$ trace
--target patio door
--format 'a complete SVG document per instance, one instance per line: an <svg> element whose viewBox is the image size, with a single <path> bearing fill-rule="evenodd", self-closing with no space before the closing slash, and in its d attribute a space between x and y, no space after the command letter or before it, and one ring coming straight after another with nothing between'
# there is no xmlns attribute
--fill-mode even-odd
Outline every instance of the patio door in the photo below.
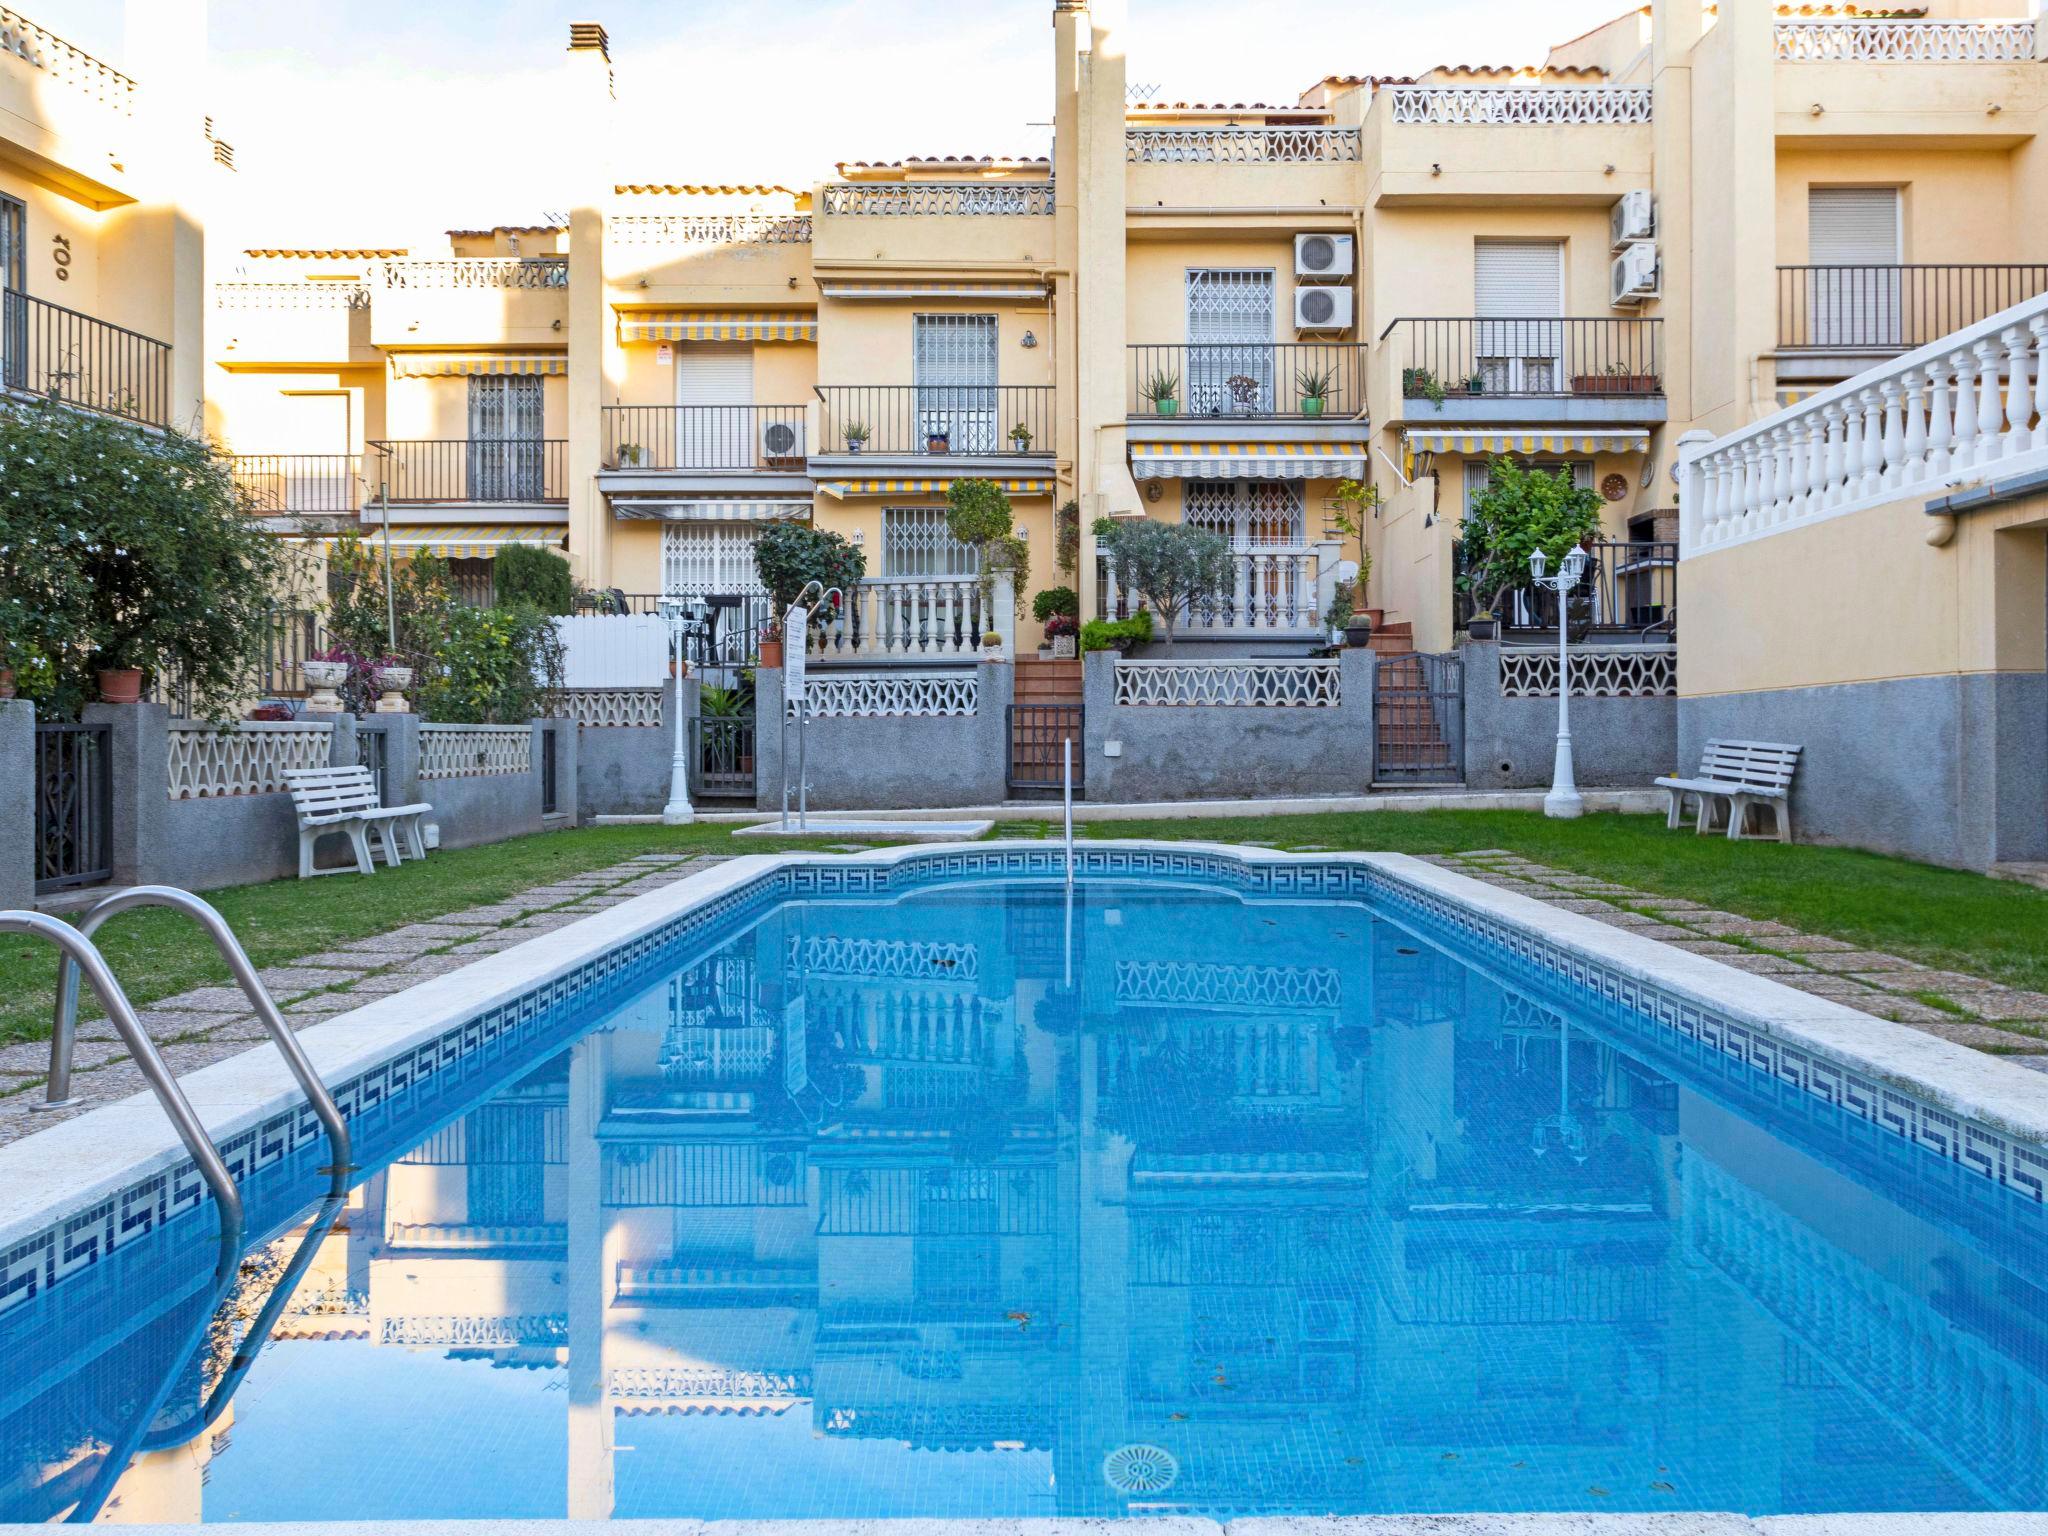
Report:
<svg viewBox="0 0 2048 1536"><path fill-rule="evenodd" d="M22 389L26 379L27 302L25 297L27 220L25 203L15 197L0 195L0 384Z"/></svg>
<svg viewBox="0 0 2048 1536"><path fill-rule="evenodd" d="M1259 560L1257 556L1305 552L1305 520L1299 483L1280 480L1256 479L1237 481L1186 481L1183 486L1183 523L1218 534L1229 543L1235 557L1229 590L1195 606L1194 618L1211 627L1253 624L1268 628L1298 614L1314 595L1305 588L1301 561L1288 559Z"/></svg>
<svg viewBox="0 0 2048 1536"><path fill-rule="evenodd" d="M950 452L984 454L998 451L1002 429L997 419L998 336L997 317L992 314L921 314L914 316L914 371L917 442L907 445L913 452L923 449L928 438L944 434Z"/></svg>
<svg viewBox="0 0 2048 1536"><path fill-rule="evenodd" d="M1903 342L1900 285L1900 209L1898 188L1809 188L1809 333L1813 345L1843 347L1901 347Z"/></svg>
<svg viewBox="0 0 2048 1536"><path fill-rule="evenodd" d="M754 562L754 547L760 530L756 524L735 522L671 522L663 524L662 587L664 596L699 599L712 594L766 595Z"/></svg>
<svg viewBox="0 0 2048 1536"><path fill-rule="evenodd" d="M1275 409L1274 276L1272 269L1191 269L1186 273L1187 398L1191 414L1269 414Z"/></svg>
<svg viewBox="0 0 2048 1536"><path fill-rule="evenodd" d="M508 502L544 500L543 449L543 379L532 375L492 375L468 379L468 423L467 496L468 500Z"/></svg>
<svg viewBox="0 0 2048 1536"><path fill-rule="evenodd" d="M729 469L752 468L756 463L756 446L752 441L753 360L751 347L687 344L677 347L676 394L678 433L676 466L680 468Z"/></svg>
<svg viewBox="0 0 2048 1536"><path fill-rule="evenodd" d="M1563 243L1480 240L1475 245L1474 365L1486 395L1546 395L1563 393Z"/></svg>

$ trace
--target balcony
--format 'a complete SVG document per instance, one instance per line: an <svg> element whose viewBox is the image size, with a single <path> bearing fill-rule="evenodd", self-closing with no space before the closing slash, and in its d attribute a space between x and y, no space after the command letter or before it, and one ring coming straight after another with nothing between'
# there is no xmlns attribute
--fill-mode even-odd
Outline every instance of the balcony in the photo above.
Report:
<svg viewBox="0 0 2048 1536"><path fill-rule="evenodd" d="M567 441L563 439L460 439L456 440L379 440L368 444L377 456L370 467L373 480L392 504L540 505L567 502Z"/></svg>
<svg viewBox="0 0 2048 1536"><path fill-rule="evenodd" d="M681 471L721 473L748 472L804 474L807 451L806 406L776 405L611 406L603 408L605 469L618 472Z"/></svg>
<svg viewBox="0 0 2048 1536"><path fill-rule="evenodd" d="M0 289L0 385L9 391L52 399L76 407L159 427L171 425L170 345L160 340L11 289Z"/></svg>
<svg viewBox="0 0 2048 1536"><path fill-rule="evenodd" d="M272 515L354 517L363 503L362 458L354 454L246 454L233 456L231 464L234 479L260 513Z"/></svg>
<svg viewBox="0 0 2048 1536"><path fill-rule="evenodd" d="M422 348L500 346L556 350L563 345L567 313L568 257L558 255L528 257L459 257L379 261L369 274L368 285L374 294L370 317L370 340L375 346L401 352Z"/></svg>
<svg viewBox="0 0 2048 1536"><path fill-rule="evenodd" d="M1391 120L1397 124L1552 126L1649 123L1652 116L1652 91L1646 86L1536 87L1462 87L1404 86L1391 89Z"/></svg>
<svg viewBox="0 0 2048 1536"><path fill-rule="evenodd" d="M1126 161L1131 164L1283 164L1291 165L1357 162L1360 158L1360 137L1358 129L1310 126L1274 126L1270 127L1182 127L1127 129L1125 133Z"/></svg>
<svg viewBox="0 0 2048 1536"><path fill-rule="evenodd" d="M1217 418L1253 421L1291 420L1339 422L1362 416L1367 405L1363 385L1364 346L1349 342L1311 343L1137 344L1128 347L1128 415L1153 421L1169 421L1183 416L1209 430Z"/></svg>
<svg viewBox="0 0 2048 1536"><path fill-rule="evenodd" d="M2048 264L1799 265L1778 267L1778 379L1838 379L1972 325L2004 309L2048 292Z"/></svg>
<svg viewBox="0 0 2048 1536"><path fill-rule="evenodd" d="M395 289L566 289L568 285L568 257L552 255L535 257L464 257L433 259L387 260L379 264L382 286Z"/></svg>
<svg viewBox="0 0 2048 1536"><path fill-rule="evenodd" d="M1779 62L1802 63L1868 62L1899 63L2025 63L2034 60L2034 22L2027 20L1856 19L1776 22L1773 32L1775 56Z"/></svg>
<svg viewBox="0 0 2048 1536"><path fill-rule="evenodd" d="M1667 419L1662 376L1661 321L1653 319L1546 317L1407 318L1395 319L1381 334L1380 362L1390 392L1397 388L1402 420L1467 425L1647 424Z"/></svg>
<svg viewBox="0 0 2048 1536"><path fill-rule="evenodd" d="M853 457L926 460L942 457L969 460L961 472L968 472L974 462L989 461L989 467L1041 467L1053 453L1053 391L1051 386L986 385L880 386L816 386L821 406L820 440L812 452L831 455L837 468L848 468Z"/></svg>
<svg viewBox="0 0 2048 1536"><path fill-rule="evenodd" d="M972 217L1051 216L1054 211L1052 182L921 182L829 183L822 188L822 214L826 216L939 217Z"/></svg>
<svg viewBox="0 0 2048 1536"><path fill-rule="evenodd" d="M1297 642L1325 638L1322 619L1334 590L1339 551L1335 542L1318 544L1256 544L1232 548L1232 575L1223 590L1189 603L1175 619L1175 642L1206 640ZM1113 561L1098 558L1096 618L1129 618L1141 604L1135 595L1118 584Z"/></svg>

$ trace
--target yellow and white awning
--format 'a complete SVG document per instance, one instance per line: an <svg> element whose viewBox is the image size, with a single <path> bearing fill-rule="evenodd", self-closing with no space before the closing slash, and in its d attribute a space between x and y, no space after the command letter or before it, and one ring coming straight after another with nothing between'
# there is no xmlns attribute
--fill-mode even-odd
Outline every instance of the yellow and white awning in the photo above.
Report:
<svg viewBox="0 0 2048 1536"><path fill-rule="evenodd" d="M912 478L908 479L827 480L818 482L818 490L836 499L864 496L914 495L944 495L954 482L953 478ZM987 478L1011 496L1050 496L1055 483L1049 478L957 477L962 478Z"/></svg>
<svg viewBox="0 0 2048 1536"><path fill-rule="evenodd" d="M394 556L407 557L418 554L430 554L446 558L492 558L500 549L514 545L542 548L558 548L565 542L566 528L556 525L417 525L390 528L389 544ZM362 529L360 539L369 550L379 553L384 549L386 533L380 526ZM323 548L332 548L336 540L332 536L319 541Z"/></svg>
<svg viewBox="0 0 2048 1536"><path fill-rule="evenodd" d="M727 498L637 498L613 501L613 513L618 519L702 522L762 522L800 520L809 517L812 507L808 500Z"/></svg>
<svg viewBox="0 0 2048 1536"><path fill-rule="evenodd" d="M1041 300L1046 298L1048 290L1045 280L983 279L962 281L822 281L819 290L827 298L847 300L889 300L913 298L938 299L996 299Z"/></svg>
<svg viewBox="0 0 2048 1536"><path fill-rule="evenodd" d="M692 342L816 342L819 327L814 313L798 311L722 311L677 309L631 312L619 316L619 329L621 342L677 341Z"/></svg>
<svg viewBox="0 0 2048 1536"><path fill-rule="evenodd" d="M1335 478L1363 478L1367 471L1366 446L1355 443L1141 442L1130 446L1131 472L1134 479L1232 479L1240 477L1290 479Z"/></svg>
<svg viewBox="0 0 2048 1536"><path fill-rule="evenodd" d="M566 372L566 353L400 352L392 355L392 375L400 378L444 376L509 375L560 375Z"/></svg>
<svg viewBox="0 0 2048 1536"><path fill-rule="evenodd" d="M1647 452L1649 433L1641 429L1562 430L1522 431L1507 429L1408 429L1402 436L1406 453L1441 452L1464 454L1549 454L1638 453Z"/></svg>

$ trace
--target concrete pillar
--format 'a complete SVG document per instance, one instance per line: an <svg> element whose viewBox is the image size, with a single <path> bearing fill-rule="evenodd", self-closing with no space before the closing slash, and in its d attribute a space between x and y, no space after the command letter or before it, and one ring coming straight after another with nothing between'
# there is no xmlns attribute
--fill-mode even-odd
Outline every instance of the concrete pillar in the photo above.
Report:
<svg viewBox="0 0 2048 1536"><path fill-rule="evenodd" d="M34 705L26 699L0 700L0 910L33 908L37 835L35 802L38 784Z"/></svg>
<svg viewBox="0 0 2048 1536"><path fill-rule="evenodd" d="M603 405L616 402L623 368L605 303L604 226L612 195L613 84L607 33L598 22L572 22L566 65L563 128L578 139L580 180L571 193L567 338L568 369L566 422L569 487L569 557L578 577L589 587L611 586L611 522L596 478L603 455Z"/></svg>
<svg viewBox="0 0 2048 1536"><path fill-rule="evenodd" d="M1704 14L1697 6L1663 3L1653 6L1651 55L1653 179L1663 298L1643 308L1642 314L1664 320L1662 370L1671 424L1666 441L1684 429L1692 413L1692 209L1693 51L1704 34Z"/></svg>
<svg viewBox="0 0 2048 1536"><path fill-rule="evenodd" d="M355 767L361 760L358 741L358 717L346 712L306 711L301 718L312 722L328 724L331 728L329 762L330 767Z"/></svg>
<svg viewBox="0 0 2048 1536"><path fill-rule="evenodd" d="M420 716L413 714L387 714L359 722L359 731L381 729L385 734L383 796L385 804L407 804L431 799L431 782L423 786L420 776Z"/></svg>
<svg viewBox="0 0 2048 1536"><path fill-rule="evenodd" d="M108 744L111 778L110 883L117 886L152 883L164 863L168 794L168 706L146 703L133 705L89 704L81 712L84 723L110 725Z"/></svg>

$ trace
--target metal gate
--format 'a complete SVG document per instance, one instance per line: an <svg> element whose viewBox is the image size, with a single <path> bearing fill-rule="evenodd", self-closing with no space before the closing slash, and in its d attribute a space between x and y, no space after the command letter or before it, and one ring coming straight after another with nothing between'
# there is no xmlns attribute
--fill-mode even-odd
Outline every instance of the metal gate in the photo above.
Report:
<svg viewBox="0 0 2048 1536"><path fill-rule="evenodd" d="M1013 704L1007 709L1010 752L1007 783L1010 790L1060 790L1062 786L1063 740L1073 740L1073 786L1077 796L1084 790L1083 707L1077 704Z"/></svg>
<svg viewBox="0 0 2048 1536"><path fill-rule="evenodd" d="M1375 783L1462 783L1464 779L1464 703L1462 659L1456 653L1381 655L1374 673Z"/></svg>
<svg viewBox="0 0 2048 1536"><path fill-rule="evenodd" d="M732 716L699 716L691 722L693 745L699 773L700 793L705 797L738 797L751 801L755 793L755 719L750 715Z"/></svg>
<svg viewBox="0 0 2048 1536"><path fill-rule="evenodd" d="M111 877L111 726L103 724L38 723L36 727L36 813L35 890L40 893L103 882Z"/></svg>

